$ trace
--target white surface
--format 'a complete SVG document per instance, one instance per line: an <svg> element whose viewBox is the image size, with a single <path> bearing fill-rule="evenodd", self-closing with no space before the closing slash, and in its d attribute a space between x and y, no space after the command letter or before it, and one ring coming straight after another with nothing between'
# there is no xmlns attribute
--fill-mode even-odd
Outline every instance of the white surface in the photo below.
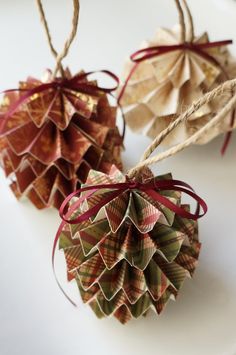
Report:
<svg viewBox="0 0 236 355"><path fill-rule="evenodd" d="M97 320L89 308L81 304L77 310L70 305L58 289L51 270L51 248L59 220L56 210L38 211L27 202L18 203L8 188L2 173L0 177L1 190L0 197L1 253L0 264L0 355L116 355L120 354L175 355L236 355L236 226L235 222L236 178L236 134L234 140L223 160L219 153L222 137L203 147L194 147L159 165L155 171L172 171L175 178L186 180L208 201L209 214L200 221L200 236L203 246L198 269L193 280L187 280L176 303L171 302L160 317L152 315L123 326L113 319ZM86 70L104 68L109 68L119 74L125 57L139 46L143 39L151 37L158 25L172 26L178 18L172 0L81 0L82 9L78 37L66 61L73 72L82 67ZM54 65L39 22L34 0L8 1L0 0L0 30L1 36L0 89L16 87L17 81L29 75L40 76L44 68ZM233 0L188 0L195 15L197 31L208 29L214 40L236 38L235 26L236 4ZM58 49L69 31L72 1L46 0L45 4L49 22ZM147 138L131 134L128 129L124 161L127 166L133 165L149 142ZM66 278L61 254L58 266L61 278ZM76 289L65 284L69 292L73 293Z"/></svg>

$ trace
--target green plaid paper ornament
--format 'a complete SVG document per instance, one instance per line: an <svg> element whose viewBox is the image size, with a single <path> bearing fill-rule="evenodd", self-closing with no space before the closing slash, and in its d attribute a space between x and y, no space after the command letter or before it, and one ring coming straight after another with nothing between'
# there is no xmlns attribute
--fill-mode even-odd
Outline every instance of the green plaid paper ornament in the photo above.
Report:
<svg viewBox="0 0 236 355"><path fill-rule="evenodd" d="M186 277L192 277L197 264L201 245L198 240L198 229L196 220L184 218L153 199L145 192L137 190L131 191L127 190L106 204L91 218L79 224L65 224L59 239L59 246L64 252L67 265L68 280L76 280L83 303L88 303L98 318L114 316L123 324L133 318L137 318L153 309L157 314L161 313L170 299L175 300ZM85 185L93 185L119 183L125 182L126 178L114 165L108 175L92 170L89 174ZM73 218L103 201L112 192L108 189L96 192L85 200L78 210L74 211ZM181 191L160 191L158 192L176 205L189 212L189 206L181 204ZM172 176L170 174L156 178L158 180L172 180ZM142 180L150 178L150 170L148 174L139 175Z"/></svg>

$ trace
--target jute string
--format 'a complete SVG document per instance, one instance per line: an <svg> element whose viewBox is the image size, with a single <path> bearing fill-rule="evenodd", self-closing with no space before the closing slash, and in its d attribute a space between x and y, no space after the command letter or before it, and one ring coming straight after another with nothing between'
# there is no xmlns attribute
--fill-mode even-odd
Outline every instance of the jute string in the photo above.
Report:
<svg viewBox="0 0 236 355"><path fill-rule="evenodd" d="M79 13L80 7L79 0L73 0L73 8L72 28L68 38L65 43L63 49L60 54L57 52L52 43L52 38L50 33L48 24L46 19L45 12L43 8L42 1L40 0L36 0L37 2L38 8L40 15L41 20L46 33L48 43L51 51L56 60L56 66L53 75L55 78L59 70L60 72L62 77L64 76L64 72L62 64L63 59L66 57L69 51L71 45L76 35L78 26L79 17Z"/></svg>
<svg viewBox="0 0 236 355"><path fill-rule="evenodd" d="M197 141L202 135L213 127L221 120L231 111L235 108L236 104L236 93L234 92L236 88L236 79L232 79L222 84L210 92L206 94L201 98L195 102L182 114L157 136L144 153L139 163L135 167L128 171L128 176L133 177L142 169L150 166L167 158L176 154L186 148L192 144L196 143ZM183 142L171 148L164 152L160 153L155 156L151 157L150 156L156 149L169 133L175 129L180 123L185 122L189 119L189 117L197 111L204 105L209 103L216 98L226 94L231 94L232 96L226 105L206 124L194 134L189 138ZM232 95L232 91L234 94Z"/></svg>
<svg viewBox="0 0 236 355"><path fill-rule="evenodd" d="M181 5L181 1L179 0L174 0L178 11L179 17L179 21L181 30L180 37L181 43L190 42L192 42L194 39L194 27L193 18L190 10L186 0L182 0L183 5ZM186 12L186 16L188 23L188 32L187 30L186 21L184 11Z"/></svg>

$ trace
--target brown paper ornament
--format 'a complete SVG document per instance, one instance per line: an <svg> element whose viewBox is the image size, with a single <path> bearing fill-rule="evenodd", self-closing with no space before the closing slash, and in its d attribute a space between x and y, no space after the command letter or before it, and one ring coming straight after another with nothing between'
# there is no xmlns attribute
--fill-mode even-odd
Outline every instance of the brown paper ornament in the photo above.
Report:
<svg viewBox="0 0 236 355"><path fill-rule="evenodd" d="M11 187L16 197L27 196L38 209L52 206L59 208L65 197L85 182L90 169L96 169L100 171L107 172L114 163L121 168L121 160L120 156L123 140L116 126L116 108L109 103L108 96L115 88L102 88L98 86L96 81L89 79L94 72L86 73L82 71L72 77L69 70L63 68L62 61L66 56L76 35L79 17L79 0L73 0L74 8L71 33L65 43L62 52L58 54L53 45L41 0L36 0L50 49L56 60L56 67L53 73L47 70L41 81L31 77L19 84L19 88L15 90L7 90L0 108L0 161L7 176L11 178ZM111 72L103 69L102 73L119 82L118 78Z"/></svg>
<svg viewBox="0 0 236 355"><path fill-rule="evenodd" d="M52 81L52 75L48 70L42 82L32 78L20 83L19 91L6 93L0 111L8 116L1 121L0 134L2 145L1 153L2 164L7 176L12 178L11 188L17 197L26 196L34 203L37 208L43 208L51 206L59 207L64 198L86 180L90 168L107 171L113 163L121 166L120 154L122 145L122 139L116 126L116 108L110 105L107 95L102 91L94 95L66 89L60 91L52 89L33 95L21 105L13 114L7 115L11 107L25 94L25 90L31 90ZM89 81L85 78L82 83L98 85L93 81ZM71 76L67 69L66 76L69 80Z"/></svg>

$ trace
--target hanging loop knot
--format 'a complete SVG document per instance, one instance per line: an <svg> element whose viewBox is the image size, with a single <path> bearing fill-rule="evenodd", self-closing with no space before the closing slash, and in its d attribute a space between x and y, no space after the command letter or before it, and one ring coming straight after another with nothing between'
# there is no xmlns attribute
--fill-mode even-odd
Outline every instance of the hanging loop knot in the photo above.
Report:
<svg viewBox="0 0 236 355"><path fill-rule="evenodd" d="M194 43L192 42L184 42L184 44L183 45L186 50L189 50L187 49L192 50L194 47Z"/></svg>
<svg viewBox="0 0 236 355"><path fill-rule="evenodd" d="M138 181L134 180L132 180L127 177L127 182L129 191L130 190L141 189L141 185Z"/></svg>

